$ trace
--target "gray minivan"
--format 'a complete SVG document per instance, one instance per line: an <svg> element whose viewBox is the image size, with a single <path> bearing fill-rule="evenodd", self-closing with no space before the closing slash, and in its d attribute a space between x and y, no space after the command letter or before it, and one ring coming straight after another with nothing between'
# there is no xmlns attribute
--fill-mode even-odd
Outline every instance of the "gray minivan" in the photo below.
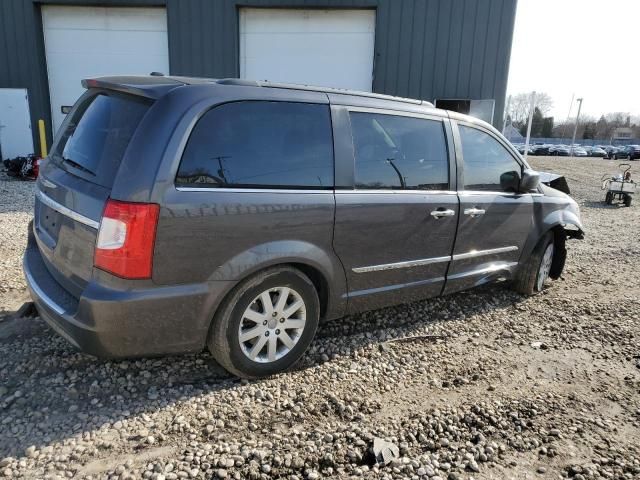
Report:
<svg viewBox="0 0 640 480"><path fill-rule="evenodd" d="M37 182L35 214L24 259L24 274L38 312L54 329L80 349L97 356L124 357L198 351L207 346L219 363L235 375L252 378L270 375L293 366L310 344L320 321L370 309L452 293L492 281L510 280L517 291L528 295L541 290L547 278L558 278L565 264L565 239L583 236L578 206L570 197L543 184L518 153L492 126L470 117L433 108L428 102L367 93L261 82L150 76L146 77L106 77L83 81L86 91L64 121Z"/></svg>

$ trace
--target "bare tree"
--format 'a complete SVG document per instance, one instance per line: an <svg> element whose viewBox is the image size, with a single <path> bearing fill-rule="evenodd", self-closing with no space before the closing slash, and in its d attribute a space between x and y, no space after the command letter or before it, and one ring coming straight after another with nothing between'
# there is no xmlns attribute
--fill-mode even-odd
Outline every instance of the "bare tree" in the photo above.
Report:
<svg viewBox="0 0 640 480"><path fill-rule="evenodd" d="M626 126L630 115L626 112L613 112L605 115L605 117L609 124L614 128Z"/></svg>
<svg viewBox="0 0 640 480"><path fill-rule="evenodd" d="M551 111L553 107L554 103L552 97L548 94L544 92L536 93L536 107L542 112L543 116L547 116Z"/></svg>
<svg viewBox="0 0 640 480"><path fill-rule="evenodd" d="M511 118L512 122L515 126L520 126L526 123L528 119L531 102L531 93L519 93L512 96L507 113L507 116ZM544 92L536 93L536 107L539 109L543 116L546 116L551 110L553 106L553 101L550 95Z"/></svg>

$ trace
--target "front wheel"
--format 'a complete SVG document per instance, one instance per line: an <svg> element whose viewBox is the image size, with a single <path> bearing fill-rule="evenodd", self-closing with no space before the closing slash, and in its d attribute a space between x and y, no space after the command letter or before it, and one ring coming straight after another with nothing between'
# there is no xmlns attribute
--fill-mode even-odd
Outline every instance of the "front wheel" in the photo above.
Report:
<svg viewBox="0 0 640 480"><path fill-rule="evenodd" d="M289 369L299 360L313 339L318 325L320 310L318 294L313 284L305 274L293 267L284 266L267 269L240 283L223 303L214 318L208 341L208 348L215 359L229 372L238 376L251 379L269 376Z"/></svg>
<svg viewBox="0 0 640 480"><path fill-rule="evenodd" d="M626 207L630 207L632 202L632 196L628 194L626 194L624 198L624 204Z"/></svg>
<svg viewBox="0 0 640 480"><path fill-rule="evenodd" d="M513 282L513 289L518 292L527 295L532 295L543 290L545 284L549 278L553 262L554 254L554 236L552 232L548 232L539 242L534 249L531 255L524 265L522 265Z"/></svg>
<svg viewBox="0 0 640 480"><path fill-rule="evenodd" d="M613 193L611 192L607 192L606 195L605 199L605 203L608 205L612 205L613 201Z"/></svg>

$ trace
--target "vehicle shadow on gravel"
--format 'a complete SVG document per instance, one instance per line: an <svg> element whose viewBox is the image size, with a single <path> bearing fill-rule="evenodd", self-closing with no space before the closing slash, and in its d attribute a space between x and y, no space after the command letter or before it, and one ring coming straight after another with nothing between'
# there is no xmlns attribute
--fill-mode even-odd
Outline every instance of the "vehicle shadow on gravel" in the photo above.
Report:
<svg viewBox="0 0 640 480"><path fill-rule="evenodd" d="M611 205L606 204L603 200L596 201L592 200L589 200L582 202L582 206L589 208L602 209L612 209L614 210L620 208L628 208L622 203L617 201Z"/></svg>
<svg viewBox="0 0 640 480"><path fill-rule="evenodd" d="M117 361L98 359L78 352L46 326L42 320L35 318L0 322L0 354L3 360L0 370L0 457L24 455L27 448L34 445L38 450L54 442L68 442L106 427L115 428L114 435L130 435L129 440L136 443L140 437L126 428L127 422L195 397L228 389L259 385L262 381L243 382L224 371L208 353ZM448 296L368 312L322 323L308 352L290 375L292 383L309 381L297 375L333 360L350 356L354 352L397 339L415 336L424 338L425 331L436 328L440 339L456 332L447 332L448 323L474 315L488 313L493 310L511 307L525 298L499 285L492 285Z"/></svg>

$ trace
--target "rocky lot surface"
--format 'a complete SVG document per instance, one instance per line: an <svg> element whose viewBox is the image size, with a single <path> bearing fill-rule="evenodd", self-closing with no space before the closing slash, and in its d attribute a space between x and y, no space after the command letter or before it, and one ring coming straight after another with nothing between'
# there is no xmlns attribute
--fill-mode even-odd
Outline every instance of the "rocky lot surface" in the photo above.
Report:
<svg viewBox="0 0 640 480"><path fill-rule="evenodd" d="M0 477L16 478L173 479L364 478L477 479L526 478L623 479L640 478L640 194L631 208L603 206L599 180L602 173L615 171L615 162L597 159L533 158L533 167L565 174L581 207L587 235L584 241L571 241L565 275L541 294L528 299L510 291L506 285L494 285L455 295L372 312L322 324L310 351L295 371L262 381L239 381L222 371L208 354L108 362L76 352L37 318L0 319ZM33 184L0 180L0 311L10 312L25 292L19 263L31 210ZM399 454L387 465L376 465L370 450L375 437L395 444Z"/></svg>

